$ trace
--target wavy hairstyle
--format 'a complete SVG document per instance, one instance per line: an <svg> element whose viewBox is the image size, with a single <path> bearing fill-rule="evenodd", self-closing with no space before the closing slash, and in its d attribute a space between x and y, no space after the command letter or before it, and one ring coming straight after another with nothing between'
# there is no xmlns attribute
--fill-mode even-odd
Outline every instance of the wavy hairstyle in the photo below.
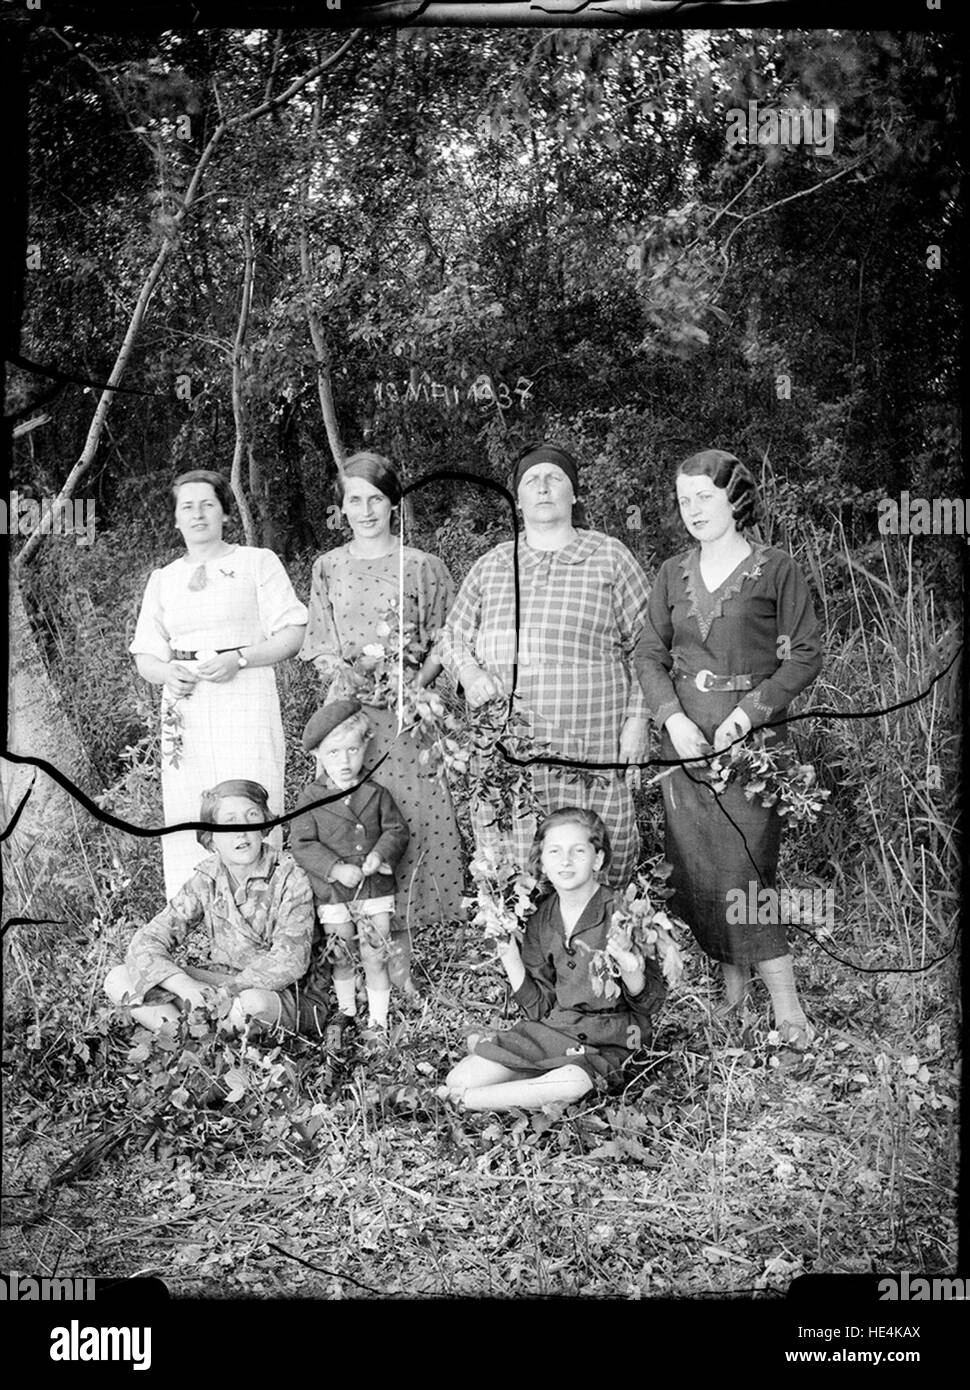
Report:
<svg viewBox="0 0 970 1390"><path fill-rule="evenodd" d="M171 482L171 491L173 499L177 504L179 487L191 483L204 483L210 485L213 489L227 519L233 516L234 501L229 482L222 474L214 470L194 469L181 474Z"/></svg>
<svg viewBox="0 0 970 1390"><path fill-rule="evenodd" d="M346 459L334 485L334 492L338 505L342 506L346 482L349 478L359 478L368 482L386 496L394 507L400 503L402 492L402 483L399 471L389 459L375 451L363 450L353 454Z"/></svg>
<svg viewBox="0 0 970 1390"><path fill-rule="evenodd" d="M216 826L219 803L224 799L230 797L243 797L250 801L260 810L262 821L272 819L267 791L260 783L246 779L228 779L207 790L202 791L199 820ZM196 835L199 842L206 849L211 851L213 847L212 832L208 830L197 830Z"/></svg>
<svg viewBox="0 0 970 1390"><path fill-rule="evenodd" d="M563 807L551 813L538 828L528 856L527 871L534 877L542 879L541 855L545 837L552 829L569 824L576 824L585 829L595 850L603 852L603 861L598 872L602 873L610 864L612 851L609 834L605 824L597 813L580 807Z"/></svg>
<svg viewBox="0 0 970 1390"><path fill-rule="evenodd" d="M675 476L708 476L716 487L726 489L736 525L742 530L756 525L762 515L762 511L757 483L753 474L736 456L720 449L709 449L694 454L676 466Z"/></svg>

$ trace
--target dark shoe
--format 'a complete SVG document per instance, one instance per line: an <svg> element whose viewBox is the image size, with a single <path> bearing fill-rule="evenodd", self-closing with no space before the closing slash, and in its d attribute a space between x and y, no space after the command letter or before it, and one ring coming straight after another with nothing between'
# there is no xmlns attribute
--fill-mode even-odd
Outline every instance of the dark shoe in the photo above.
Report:
<svg viewBox="0 0 970 1390"><path fill-rule="evenodd" d="M324 1035L324 1042L326 1050L330 1053L337 1055L341 1053L348 1034L356 1028L356 1017L338 1013L326 1027Z"/></svg>

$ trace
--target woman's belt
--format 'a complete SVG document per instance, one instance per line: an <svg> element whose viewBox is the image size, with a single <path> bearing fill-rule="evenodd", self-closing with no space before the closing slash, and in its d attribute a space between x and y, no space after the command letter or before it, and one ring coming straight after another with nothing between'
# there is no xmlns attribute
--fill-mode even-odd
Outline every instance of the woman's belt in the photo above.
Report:
<svg viewBox="0 0 970 1390"><path fill-rule="evenodd" d="M238 647L223 649L200 649L195 651L176 649L172 649L172 659L179 661L202 659L211 659L213 655L223 654L240 651Z"/></svg>
<svg viewBox="0 0 970 1390"><path fill-rule="evenodd" d="M674 677L684 680L691 680L699 691L742 691L751 690L767 678L770 673L761 674L745 673L720 676L707 669L702 669L695 673L684 670L677 670L673 672Z"/></svg>

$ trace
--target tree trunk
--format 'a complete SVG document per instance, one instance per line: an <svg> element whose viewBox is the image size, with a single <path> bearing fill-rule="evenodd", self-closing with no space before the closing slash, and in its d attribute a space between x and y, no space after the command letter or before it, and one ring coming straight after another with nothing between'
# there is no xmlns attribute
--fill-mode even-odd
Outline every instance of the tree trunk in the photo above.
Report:
<svg viewBox="0 0 970 1390"><path fill-rule="evenodd" d="M338 474L342 472L345 454L340 436L332 385L330 352L324 331L322 318L313 300L313 274L309 252L307 223L309 207L309 195L313 163L308 167L301 211L299 242L301 275L308 326L317 366L317 383L322 416L331 452ZM323 83L321 78L316 94L311 128L310 153L311 160L320 124L323 101Z"/></svg>
<svg viewBox="0 0 970 1390"><path fill-rule="evenodd" d="M89 782L90 768L85 750L62 706L31 626L19 585L11 578L9 614L10 676L7 745L12 752L44 758L77 783ZM20 867L33 844L47 848L74 833L70 795L55 782L38 770L32 793L9 843L14 865ZM3 804L3 823L5 827L35 775L34 768L4 762L0 764L0 788Z"/></svg>
<svg viewBox="0 0 970 1390"><path fill-rule="evenodd" d="M232 400L235 429L235 441L230 476L230 484L239 513L247 545L254 546L257 542L252 514L246 497L242 479L242 465L246 444L247 419L244 396L245 376L245 348L254 278L254 259L249 207L244 212L243 229L244 263L241 301L232 355Z"/></svg>

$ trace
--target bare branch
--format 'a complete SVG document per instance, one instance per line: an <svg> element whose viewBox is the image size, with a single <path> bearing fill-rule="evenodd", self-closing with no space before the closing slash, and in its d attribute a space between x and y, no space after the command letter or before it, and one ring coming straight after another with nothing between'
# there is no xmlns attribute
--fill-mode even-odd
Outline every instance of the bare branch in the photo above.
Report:
<svg viewBox="0 0 970 1390"><path fill-rule="evenodd" d="M17 425L13 428L12 435L14 439L20 438L48 422L51 417L46 414L41 414Z"/></svg>
<svg viewBox="0 0 970 1390"><path fill-rule="evenodd" d="M316 77L324 73L340 60L364 30L358 27L350 35L343 45L332 55L318 64L303 76L295 80L279 95L264 101L249 111L230 118L225 123L227 128L231 129L256 119L290 100L303 89Z"/></svg>
<svg viewBox="0 0 970 1390"><path fill-rule="evenodd" d="M269 101L272 96L272 92L279 66L283 30L276 30L270 68L264 93L264 101Z"/></svg>
<svg viewBox="0 0 970 1390"><path fill-rule="evenodd" d="M720 250L720 254L725 257L731 242L737 233L746 223L779 207L811 194L843 177L857 168L871 156L866 154L827 178L807 188L798 191L744 216L732 229Z"/></svg>
<svg viewBox="0 0 970 1390"><path fill-rule="evenodd" d="M246 443L247 423L244 396L244 355L252 297L255 264L251 223L251 209L246 205L243 222L244 266L240 307L232 355L232 404L235 429L235 443L230 475L230 486L239 511L247 545L256 545L255 526L242 483L242 462Z"/></svg>
<svg viewBox="0 0 970 1390"><path fill-rule="evenodd" d="M323 106L323 83L321 79L316 91L311 126L306 183L303 188L299 236L299 249L301 276L308 326L317 366L317 382L321 411L331 452L339 474L342 469L345 456L340 434L334 399L330 366L330 354L321 317L313 301L313 276L309 253L308 222L310 183L312 176L312 155L319 130Z"/></svg>
<svg viewBox="0 0 970 1390"><path fill-rule="evenodd" d="M711 295L711 300L716 299L730 270L730 263L727 255L730 244L739 230L750 221L788 203L811 194L851 172L872 156L868 152L836 173L806 189L800 190L746 215L734 226L723 244L719 249L719 254L723 260L725 268Z"/></svg>

